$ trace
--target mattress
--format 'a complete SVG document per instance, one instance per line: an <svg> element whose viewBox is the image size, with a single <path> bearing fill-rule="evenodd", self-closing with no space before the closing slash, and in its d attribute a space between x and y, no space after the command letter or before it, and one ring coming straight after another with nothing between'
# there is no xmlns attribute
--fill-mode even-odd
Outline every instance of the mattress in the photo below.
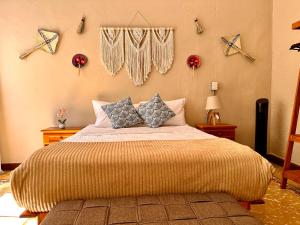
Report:
<svg viewBox="0 0 300 225"><path fill-rule="evenodd" d="M188 126L176 127L163 127L156 129L143 127L123 129L98 128L89 126L63 142L52 144L37 151L17 168L12 174L11 184L12 192L17 203L21 206L33 212L41 212L48 211L59 202L67 200L104 198L115 197L183 193L227 192L237 199L247 201L260 199L265 193L272 176L272 167L270 163L250 148L227 139L219 138L204 133Z"/></svg>
<svg viewBox="0 0 300 225"><path fill-rule="evenodd" d="M188 125L180 126L164 126L157 128L151 128L143 126L139 127L125 128L120 129L106 128L99 128L93 125L89 125L78 132L74 135L64 140L66 142L114 142L127 141L150 140L184 140L207 139L216 138L215 136L211 135L192 127Z"/></svg>

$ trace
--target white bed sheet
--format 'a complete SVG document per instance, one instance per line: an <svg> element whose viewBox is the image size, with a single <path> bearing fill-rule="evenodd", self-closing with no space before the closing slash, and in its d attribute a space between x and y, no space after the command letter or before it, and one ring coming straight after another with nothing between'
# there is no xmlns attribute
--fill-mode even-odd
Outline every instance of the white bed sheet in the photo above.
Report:
<svg viewBox="0 0 300 225"><path fill-rule="evenodd" d="M211 135L192 127L188 125L180 126L163 126L158 128L140 127L124 128L120 129L106 128L100 128L93 125L89 125L74 135L64 140L66 142L105 142L128 141L153 140L180 140L203 139L207 139L216 138L215 136Z"/></svg>

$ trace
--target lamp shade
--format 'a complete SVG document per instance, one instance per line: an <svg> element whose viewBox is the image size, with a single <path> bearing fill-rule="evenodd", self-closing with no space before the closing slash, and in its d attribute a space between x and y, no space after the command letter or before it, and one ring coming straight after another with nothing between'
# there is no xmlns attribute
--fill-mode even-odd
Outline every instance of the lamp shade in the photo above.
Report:
<svg viewBox="0 0 300 225"><path fill-rule="evenodd" d="M207 99L206 105L205 109L208 110L212 110L221 108L221 104L218 97L216 96L209 96Z"/></svg>

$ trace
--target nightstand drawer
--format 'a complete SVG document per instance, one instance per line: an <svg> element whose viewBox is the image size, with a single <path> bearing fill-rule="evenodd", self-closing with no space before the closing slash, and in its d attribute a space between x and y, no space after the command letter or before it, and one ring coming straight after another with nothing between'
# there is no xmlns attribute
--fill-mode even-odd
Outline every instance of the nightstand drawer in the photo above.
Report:
<svg viewBox="0 0 300 225"><path fill-rule="evenodd" d="M235 131L233 130L204 130L204 132L220 137L234 137L235 135Z"/></svg>
<svg viewBox="0 0 300 225"><path fill-rule="evenodd" d="M56 135L44 135L47 137L45 137L48 141L49 143L62 141L63 140L71 136L73 134L67 134L69 135L65 134L58 134Z"/></svg>
<svg viewBox="0 0 300 225"><path fill-rule="evenodd" d="M78 132L81 128L82 127L68 127L64 129L60 129L55 127L52 127L42 130L43 134L43 142L44 146L48 145L49 144L59 142L73 135Z"/></svg>
<svg viewBox="0 0 300 225"><path fill-rule="evenodd" d="M218 124L214 125L206 124L202 123L204 124L196 124L196 128L197 128L202 131L213 135L218 137L232 139L230 140L235 140L235 131L236 127L235 125L225 124Z"/></svg>

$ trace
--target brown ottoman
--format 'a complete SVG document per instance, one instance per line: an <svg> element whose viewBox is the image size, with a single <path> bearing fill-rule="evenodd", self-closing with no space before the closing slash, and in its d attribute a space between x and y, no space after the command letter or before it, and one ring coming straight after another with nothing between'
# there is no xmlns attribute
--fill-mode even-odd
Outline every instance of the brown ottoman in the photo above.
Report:
<svg viewBox="0 0 300 225"><path fill-rule="evenodd" d="M234 198L227 194L221 193L209 193L205 194L199 194L169 195L132 197L126 197L105 199L65 201L57 204L48 214L41 225L133 225L261 225L263 224L250 215L249 211L243 208Z"/></svg>

